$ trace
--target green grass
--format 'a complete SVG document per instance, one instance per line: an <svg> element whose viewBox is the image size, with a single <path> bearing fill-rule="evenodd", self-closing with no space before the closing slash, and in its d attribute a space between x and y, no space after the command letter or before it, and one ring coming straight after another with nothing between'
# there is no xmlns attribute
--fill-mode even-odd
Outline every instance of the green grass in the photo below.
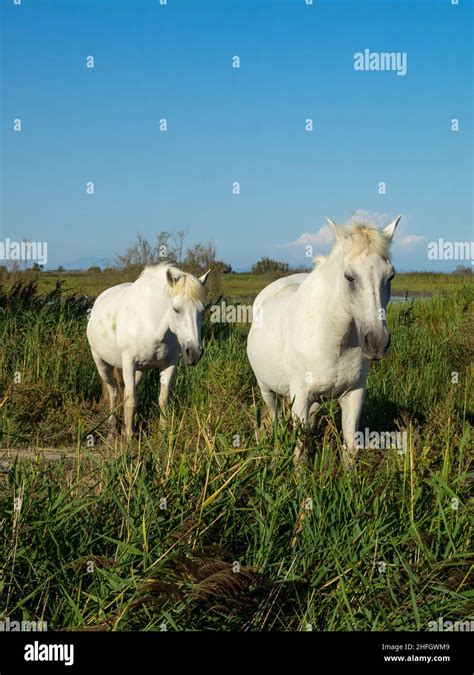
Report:
<svg viewBox="0 0 474 675"><path fill-rule="evenodd" d="M371 368L361 428L407 431L407 452L364 450L354 474L342 471L339 411L333 402L326 403L318 419L313 470L296 477L292 464L292 451L298 434L285 411L277 427L255 437L262 406L245 353L246 326L204 323L205 356L197 368L178 367L171 418L165 431L159 428L157 373L147 373L140 388L139 438L109 451L102 442L106 406L85 338L86 318L82 307L54 302L41 305L36 298L2 298L0 332L1 431L3 447L68 446L76 449L78 461L19 462L6 472L0 487L0 618L46 620L50 628L113 629L168 630L347 630L426 630L430 620L466 620L472 613L471 472L470 400L470 308L472 288L448 284L429 298L390 307L388 320L393 333L390 357ZM21 373L21 383L14 383L14 373Z"/></svg>
<svg viewBox="0 0 474 675"><path fill-rule="evenodd" d="M107 288L123 282L136 280L137 272L108 268L101 272L83 271L44 272L36 273L30 271L7 275L4 280L5 285L10 286L14 281L36 279L39 293L43 294L52 292L59 281L62 285L64 295L86 295L95 297ZM397 274L392 283L392 292L396 294L408 291L419 293L428 293L443 288L459 288L466 284L466 275L431 272L410 272ZM255 297L265 286L280 276L278 273L254 274L250 273L234 273L222 275L220 279L220 290L223 296L230 300Z"/></svg>

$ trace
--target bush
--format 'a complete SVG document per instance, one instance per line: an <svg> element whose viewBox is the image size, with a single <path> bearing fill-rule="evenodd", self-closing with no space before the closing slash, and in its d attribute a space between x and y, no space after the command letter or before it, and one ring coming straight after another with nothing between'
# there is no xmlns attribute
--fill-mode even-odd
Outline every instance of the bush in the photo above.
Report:
<svg viewBox="0 0 474 675"><path fill-rule="evenodd" d="M262 257L259 261L252 266L251 272L255 274L263 274L269 272L282 272L284 273L289 271L289 267L288 263L281 261L274 260L268 257Z"/></svg>

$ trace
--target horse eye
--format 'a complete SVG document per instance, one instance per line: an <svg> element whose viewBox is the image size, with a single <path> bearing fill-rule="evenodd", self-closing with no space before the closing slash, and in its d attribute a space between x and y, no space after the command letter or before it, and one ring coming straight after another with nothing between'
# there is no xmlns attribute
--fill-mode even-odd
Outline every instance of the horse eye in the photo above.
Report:
<svg viewBox="0 0 474 675"><path fill-rule="evenodd" d="M356 279L352 276L345 274L345 278L349 283L353 283L355 280Z"/></svg>
<svg viewBox="0 0 474 675"><path fill-rule="evenodd" d="M388 277L387 281L389 282L394 278L395 274L395 272L394 272Z"/></svg>
<svg viewBox="0 0 474 675"><path fill-rule="evenodd" d="M181 313L180 312L180 310L176 308L173 308L174 312L177 314Z"/></svg>

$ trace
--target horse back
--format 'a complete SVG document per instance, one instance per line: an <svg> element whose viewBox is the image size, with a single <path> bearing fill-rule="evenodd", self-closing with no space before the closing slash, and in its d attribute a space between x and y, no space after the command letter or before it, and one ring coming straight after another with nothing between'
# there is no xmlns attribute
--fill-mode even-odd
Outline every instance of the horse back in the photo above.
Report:
<svg viewBox="0 0 474 675"><path fill-rule="evenodd" d="M308 273L297 273L279 279L266 286L257 296L254 302L254 308L256 309L263 306L270 301L283 299L283 298L293 294L308 276Z"/></svg>

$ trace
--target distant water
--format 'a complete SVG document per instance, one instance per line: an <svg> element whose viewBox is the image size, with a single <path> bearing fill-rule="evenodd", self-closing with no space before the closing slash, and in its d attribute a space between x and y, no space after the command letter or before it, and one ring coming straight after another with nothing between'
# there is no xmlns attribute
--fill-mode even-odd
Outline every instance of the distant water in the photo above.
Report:
<svg viewBox="0 0 474 675"><path fill-rule="evenodd" d="M415 298L426 298L431 296L431 293L427 292L411 291L406 292L408 293L400 293L390 296L390 302L394 303L409 302ZM227 301L231 304L248 304L252 305L255 299L255 295L250 296L241 296L228 298Z"/></svg>
<svg viewBox="0 0 474 675"><path fill-rule="evenodd" d="M391 295L390 302L398 303L401 302L409 302L416 298L425 297L430 297L432 293L426 292L414 292L408 291L403 294L399 294Z"/></svg>

